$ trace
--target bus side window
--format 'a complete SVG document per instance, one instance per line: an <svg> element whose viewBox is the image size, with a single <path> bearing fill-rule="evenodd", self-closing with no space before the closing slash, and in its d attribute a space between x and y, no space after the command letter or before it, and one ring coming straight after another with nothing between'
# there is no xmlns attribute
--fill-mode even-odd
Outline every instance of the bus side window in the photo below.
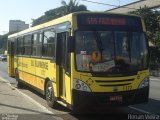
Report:
<svg viewBox="0 0 160 120"><path fill-rule="evenodd" d="M31 53L31 40L32 36L31 35L28 35L24 36L24 55L30 55Z"/></svg>
<svg viewBox="0 0 160 120"><path fill-rule="evenodd" d="M7 50L8 48L8 54L11 55L11 49L12 51L11 46L11 39L8 40L8 45Z"/></svg>
<svg viewBox="0 0 160 120"><path fill-rule="evenodd" d="M17 46L18 48L17 43L17 39L14 39L14 54L17 55Z"/></svg>
<svg viewBox="0 0 160 120"><path fill-rule="evenodd" d="M37 40L36 55L37 56L41 57L42 55L42 36L44 35L40 34L39 35L39 36Z"/></svg>
<svg viewBox="0 0 160 120"><path fill-rule="evenodd" d="M41 56L41 52L42 46L41 37L40 39L41 35L38 33L34 33L32 36L32 56L40 57Z"/></svg>
<svg viewBox="0 0 160 120"><path fill-rule="evenodd" d="M43 47L42 51L43 49L42 54L44 57L48 57L55 58L55 47L56 49L55 45L56 47L56 42L54 41L56 41L55 37L55 33L53 29L48 30L44 31L43 38Z"/></svg>
<svg viewBox="0 0 160 120"><path fill-rule="evenodd" d="M14 55L15 53L16 48L15 44L16 40L15 38L8 40L8 48L7 46L8 51L7 49L9 55Z"/></svg>
<svg viewBox="0 0 160 120"><path fill-rule="evenodd" d="M23 55L24 51L23 42L23 37L19 37L18 39L17 37L17 47L18 45L17 50L17 54L19 55Z"/></svg>

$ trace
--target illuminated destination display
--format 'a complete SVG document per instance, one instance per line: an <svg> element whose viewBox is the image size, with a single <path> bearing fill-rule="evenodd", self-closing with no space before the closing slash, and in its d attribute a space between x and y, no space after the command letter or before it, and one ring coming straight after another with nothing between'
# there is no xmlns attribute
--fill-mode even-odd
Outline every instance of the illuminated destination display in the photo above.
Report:
<svg viewBox="0 0 160 120"><path fill-rule="evenodd" d="M127 23L126 19L122 18L117 19L115 18L116 19L112 18L98 18L91 17L87 18L87 22L86 20L87 24L92 25L96 24L95 25L97 24L100 25L127 25Z"/></svg>
<svg viewBox="0 0 160 120"><path fill-rule="evenodd" d="M132 16L119 15L113 14L79 14L78 16L77 14L77 19L78 27L81 28L85 28L93 26L91 27L94 28L104 28L108 26L108 28L112 26L114 27L114 26L116 27L123 26L125 30L126 29L131 29L129 28L136 30L142 30L141 20L140 17ZM121 29L123 29L122 27Z"/></svg>

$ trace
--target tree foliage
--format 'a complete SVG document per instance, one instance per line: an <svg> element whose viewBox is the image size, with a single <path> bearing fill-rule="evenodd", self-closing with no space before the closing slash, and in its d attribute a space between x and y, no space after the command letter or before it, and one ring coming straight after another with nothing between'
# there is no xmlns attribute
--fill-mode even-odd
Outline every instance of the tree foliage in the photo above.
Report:
<svg viewBox="0 0 160 120"><path fill-rule="evenodd" d="M12 32L2 35L0 35L0 54L4 54L4 51L7 50L7 44L8 36L15 33L16 32Z"/></svg>
<svg viewBox="0 0 160 120"><path fill-rule="evenodd" d="M145 23L147 31L154 32L159 31L160 29L160 24L159 26L160 18L160 12L156 10L152 10L150 9L146 6L143 8L141 8L136 11L130 13L138 15L142 17Z"/></svg>
<svg viewBox="0 0 160 120"><path fill-rule="evenodd" d="M87 7L84 5L79 5L78 1L76 0L70 0L69 3L65 3L67 2L64 0L62 0L61 4L63 5L63 9L62 14L65 15L73 12L82 11L87 11Z"/></svg>
<svg viewBox="0 0 160 120"><path fill-rule="evenodd" d="M145 23L147 32L147 36L149 40L154 46L150 46L150 68L151 72L153 70L158 70L160 67L160 12L156 10L152 10L145 6L144 8L141 8L138 10L131 13L134 14L138 15L142 17Z"/></svg>
<svg viewBox="0 0 160 120"><path fill-rule="evenodd" d="M160 12L156 10L152 10L145 6L144 8L141 8L136 11L130 13L133 14L135 14L141 16L143 19L145 23L147 32L148 39L152 42L155 46L160 48L160 31L159 33L160 29Z"/></svg>
<svg viewBox="0 0 160 120"><path fill-rule="evenodd" d="M52 9L50 10L45 12L45 14L40 17L36 19L32 19L32 26L38 25L43 23L46 22L51 21L49 20L55 19L62 16L62 14L61 14L63 10L63 7L62 6L54 9Z"/></svg>
<svg viewBox="0 0 160 120"><path fill-rule="evenodd" d="M6 35L1 35L0 38L0 54L4 54L4 51L7 50L7 44L8 34L4 34Z"/></svg>
<svg viewBox="0 0 160 120"><path fill-rule="evenodd" d="M49 20L55 19L68 14L73 12L82 11L87 11L87 7L84 5L79 5L78 1L76 0L71 0L67 3L66 1L62 0L61 2L62 6L54 9L52 9L48 11L46 11L44 15L36 19L32 19L32 26L38 25L43 23L46 22L51 21Z"/></svg>

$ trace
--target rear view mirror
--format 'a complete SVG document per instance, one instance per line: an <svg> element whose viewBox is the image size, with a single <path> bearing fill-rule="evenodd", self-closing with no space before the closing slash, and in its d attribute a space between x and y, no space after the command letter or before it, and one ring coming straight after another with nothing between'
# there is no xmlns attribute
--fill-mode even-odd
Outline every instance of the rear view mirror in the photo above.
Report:
<svg viewBox="0 0 160 120"><path fill-rule="evenodd" d="M73 52L74 48L74 37L73 36L69 36L68 40L67 41L67 47L68 45L67 49L68 47L67 51L69 52Z"/></svg>

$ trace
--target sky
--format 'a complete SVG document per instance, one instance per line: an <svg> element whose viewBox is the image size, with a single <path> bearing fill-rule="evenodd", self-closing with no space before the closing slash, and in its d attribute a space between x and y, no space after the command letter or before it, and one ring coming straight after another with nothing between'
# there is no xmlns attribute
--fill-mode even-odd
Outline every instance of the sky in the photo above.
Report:
<svg viewBox="0 0 160 120"><path fill-rule="evenodd" d="M21 20L27 22L25 23L31 25L32 21L32 19L35 19L43 15L44 15L45 12L51 9L53 9L61 6L61 0L2 0L0 6L0 35L1 35L8 32L9 30L9 20ZM108 10L113 8L115 8L107 5L93 4L95 3L86 2L82 0L79 0L79 4L83 4L87 6L87 9L93 11L103 11ZM123 5L128 4L132 2L139 1L137 0L88 0L90 1L102 3L115 5L120 6L118 5ZM66 0L67 3L70 0Z"/></svg>

